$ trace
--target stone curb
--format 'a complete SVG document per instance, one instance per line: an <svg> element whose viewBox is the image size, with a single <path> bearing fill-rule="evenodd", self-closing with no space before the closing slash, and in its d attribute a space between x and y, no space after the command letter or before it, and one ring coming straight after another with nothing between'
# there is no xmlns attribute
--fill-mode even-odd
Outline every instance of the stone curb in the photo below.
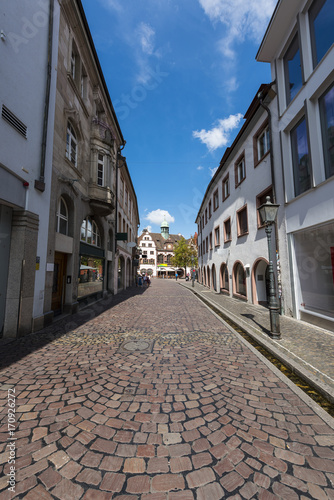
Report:
<svg viewBox="0 0 334 500"><path fill-rule="evenodd" d="M256 333L251 329L246 326L234 316L230 317L227 310L223 308L206 296L204 297L201 292L199 292L181 283L178 284L188 289L201 301L208 304L226 316L248 335L252 338L260 345L266 349L269 353L273 355L293 372L308 383L312 387L332 403L334 404L334 390L329 385L325 383L313 374L305 367L295 360L288 356L281 350L274 345L273 342L278 342L273 340L271 342L265 338ZM231 326L224 322L227 327L241 338L242 338ZM273 367L273 363L269 364ZM247 343L249 347L251 345Z"/></svg>

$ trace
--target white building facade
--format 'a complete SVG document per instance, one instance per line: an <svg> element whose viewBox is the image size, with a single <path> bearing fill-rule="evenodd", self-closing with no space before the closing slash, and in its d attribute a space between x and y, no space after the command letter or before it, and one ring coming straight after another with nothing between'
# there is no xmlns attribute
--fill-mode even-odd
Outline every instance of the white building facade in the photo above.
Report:
<svg viewBox="0 0 334 500"><path fill-rule="evenodd" d="M293 313L296 317L334 330L334 46L334 8L332 0L294 0L279 0L257 55L257 60L271 64L272 80L276 81L278 94L274 133L279 137L282 154L281 176L284 187L284 206L290 257Z"/></svg>
<svg viewBox="0 0 334 500"><path fill-rule="evenodd" d="M6 337L21 336L41 327L48 312L44 310L44 295L47 265L46 261L49 220L52 164L52 153L56 88L56 75L59 23L59 5L57 0L42 0L34 2L18 0L11 0L2 6L0 51L1 63L0 180L0 335Z"/></svg>
<svg viewBox="0 0 334 500"><path fill-rule="evenodd" d="M252 303L266 305L269 297L268 254L267 238L264 227L261 223L257 209L269 196L272 202L281 203L283 196L282 184L277 180L277 169L279 165L279 143L277 137L270 141L270 112L276 104L275 85L262 85L259 90L265 109L256 95L245 115L245 122L231 147L227 149L214 176L208 186L196 219L198 226L198 278L201 283L217 291L238 299ZM288 265L286 245L284 211L282 206L277 214L276 234L273 229L272 250L279 272L275 274L281 309L287 309L291 305L289 286L285 286L290 275L286 272Z"/></svg>

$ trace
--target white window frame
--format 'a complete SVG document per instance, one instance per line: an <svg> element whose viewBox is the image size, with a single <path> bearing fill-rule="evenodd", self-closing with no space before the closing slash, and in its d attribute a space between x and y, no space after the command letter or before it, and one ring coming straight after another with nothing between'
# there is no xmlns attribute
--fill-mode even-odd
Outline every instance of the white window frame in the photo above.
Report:
<svg viewBox="0 0 334 500"><path fill-rule="evenodd" d="M66 156L69 161L76 167L77 167L78 148L77 138L76 137L75 131L71 123L68 121L67 125L66 142ZM74 151L74 156L73 154Z"/></svg>
<svg viewBox="0 0 334 500"><path fill-rule="evenodd" d="M104 165L105 155L102 154L104 153L98 153L97 162L97 185L101 187L103 187L105 184L105 167Z"/></svg>

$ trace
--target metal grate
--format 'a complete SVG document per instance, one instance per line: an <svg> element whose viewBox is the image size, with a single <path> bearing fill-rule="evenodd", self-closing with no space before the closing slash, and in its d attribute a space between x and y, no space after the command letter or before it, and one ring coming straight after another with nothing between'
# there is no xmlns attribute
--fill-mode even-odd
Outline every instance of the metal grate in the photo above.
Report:
<svg viewBox="0 0 334 500"><path fill-rule="evenodd" d="M5 105L2 105L2 118L5 120L22 135L26 138L27 136L27 126L22 123Z"/></svg>

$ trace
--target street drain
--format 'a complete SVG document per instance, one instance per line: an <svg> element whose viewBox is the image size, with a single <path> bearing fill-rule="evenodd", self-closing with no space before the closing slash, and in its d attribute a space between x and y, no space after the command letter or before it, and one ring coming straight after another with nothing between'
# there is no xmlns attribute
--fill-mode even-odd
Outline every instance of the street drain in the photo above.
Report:
<svg viewBox="0 0 334 500"><path fill-rule="evenodd" d="M152 352L154 342L153 341L132 339L133 340L126 339L121 345L119 349L119 351L124 353L143 352L147 353Z"/></svg>

